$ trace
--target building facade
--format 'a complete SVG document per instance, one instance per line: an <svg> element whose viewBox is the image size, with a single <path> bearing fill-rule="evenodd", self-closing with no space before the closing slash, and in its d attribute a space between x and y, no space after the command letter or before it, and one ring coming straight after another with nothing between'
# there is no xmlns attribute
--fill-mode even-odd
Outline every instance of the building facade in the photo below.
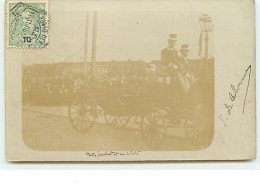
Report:
<svg viewBox="0 0 260 185"><path fill-rule="evenodd" d="M85 62L63 62L61 63L55 63L47 64L49 63L41 64L35 64L24 66L23 67L23 74L37 74L58 75L64 73L66 73L78 75L84 75L85 73L90 76L91 70L91 62L83 63ZM112 73L121 74L144 74L149 67L149 64L143 61L133 61L129 60L127 61L116 61L100 62L96 62L95 65L94 75L98 76L108 74L114 74Z"/></svg>

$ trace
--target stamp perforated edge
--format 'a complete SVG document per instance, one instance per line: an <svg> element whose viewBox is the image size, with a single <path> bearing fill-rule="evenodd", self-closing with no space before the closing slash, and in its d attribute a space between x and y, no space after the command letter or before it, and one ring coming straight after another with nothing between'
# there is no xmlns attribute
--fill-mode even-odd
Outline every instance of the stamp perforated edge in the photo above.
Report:
<svg viewBox="0 0 260 185"><path fill-rule="evenodd" d="M48 48L50 41L50 35L49 37L50 29L50 5L49 0L6 0L5 3L5 45L6 49L43 49ZM19 46L10 46L9 43L9 4L12 3L20 3L18 2L25 3L46 3L46 10L47 14L46 18L47 28L47 40L46 42L47 44L43 46L45 47L37 47Z"/></svg>

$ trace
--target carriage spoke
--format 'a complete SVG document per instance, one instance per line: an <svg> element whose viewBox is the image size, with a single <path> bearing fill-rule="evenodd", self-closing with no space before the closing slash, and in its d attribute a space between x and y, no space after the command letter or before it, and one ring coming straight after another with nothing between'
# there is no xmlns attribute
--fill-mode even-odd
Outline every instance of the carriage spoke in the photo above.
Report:
<svg viewBox="0 0 260 185"><path fill-rule="evenodd" d="M83 125L84 117L82 116L81 122L80 129L83 130Z"/></svg>
<svg viewBox="0 0 260 185"><path fill-rule="evenodd" d="M84 124L86 129L88 129L88 123L86 119L84 119ZM84 116L89 120L86 115Z"/></svg>
<svg viewBox="0 0 260 185"><path fill-rule="evenodd" d="M73 125L75 122L75 121L79 119L80 115L77 115L73 120L72 118Z"/></svg>
<svg viewBox="0 0 260 185"><path fill-rule="evenodd" d="M76 114L78 114L78 112L72 112L71 115Z"/></svg>
<svg viewBox="0 0 260 185"><path fill-rule="evenodd" d="M116 115L113 122L113 126L116 126L118 119L118 117Z"/></svg>
<svg viewBox="0 0 260 185"><path fill-rule="evenodd" d="M105 119L108 124L111 124L111 126L121 128L125 127L129 120L129 117L121 115L120 116L118 112L114 112L113 114L105 114Z"/></svg>
<svg viewBox="0 0 260 185"><path fill-rule="evenodd" d="M71 108L78 109L76 110L80 109L80 107L77 103L76 105L72 105ZM74 107L75 106L77 107Z"/></svg>
<svg viewBox="0 0 260 185"><path fill-rule="evenodd" d="M82 120L81 130L84 131L86 128L84 116Z"/></svg>
<svg viewBox="0 0 260 185"><path fill-rule="evenodd" d="M73 122L81 115L77 114L78 115L74 118L72 118L72 122Z"/></svg>
<svg viewBox="0 0 260 185"><path fill-rule="evenodd" d="M140 125L141 127L141 132L144 139L148 145L149 146L154 149L160 147L164 139L165 134L166 130L165 132L166 127L165 126L165 122L158 112L152 112L152 113L145 115L145 116L142 120Z"/></svg>
<svg viewBox="0 0 260 185"><path fill-rule="evenodd" d="M78 127L78 125L81 118L81 115L78 119L76 126L77 129Z"/></svg>
<svg viewBox="0 0 260 185"><path fill-rule="evenodd" d="M207 128L207 125L203 125L203 123L200 119L200 121L192 117L191 118L187 118L187 116L189 114L183 115L182 116L184 117L180 120L186 120L182 122L185 130L187 139L191 141L190 142L199 147L202 148L208 145L210 140L210 135L209 137L210 131L211 130Z"/></svg>
<svg viewBox="0 0 260 185"><path fill-rule="evenodd" d="M89 99L86 101L82 102L82 98L79 99L79 97L75 97L72 101L70 105L68 110L69 115L69 119L74 129L80 132L85 132L92 127L95 121L95 117L93 113L94 113L95 107L95 103L93 99Z"/></svg>
<svg viewBox="0 0 260 185"><path fill-rule="evenodd" d="M90 123L92 122L87 115L86 113L85 116Z"/></svg>
<svg viewBox="0 0 260 185"><path fill-rule="evenodd" d="M113 120L113 116L109 116L108 120L107 120L109 123L112 118Z"/></svg>
<svg viewBox="0 0 260 185"><path fill-rule="evenodd" d="M120 120L121 125L123 125L123 120L122 122L121 117L119 117L119 122Z"/></svg>

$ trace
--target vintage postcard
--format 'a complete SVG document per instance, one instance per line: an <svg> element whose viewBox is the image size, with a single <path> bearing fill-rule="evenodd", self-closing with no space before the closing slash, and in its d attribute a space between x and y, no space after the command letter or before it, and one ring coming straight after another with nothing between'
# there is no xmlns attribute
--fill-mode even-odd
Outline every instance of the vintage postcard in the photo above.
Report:
<svg viewBox="0 0 260 185"><path fill-rule="evenodd" d="M103 1L81 0L74 1L60 0L7 0L5 10L6 15L5 24L6 117L6 159L10 161L160 161L183 160L247 160L254 159L256 155L256 117L255 76L255 13L253 0L195 0L183 1L179 0Z"/></svg>

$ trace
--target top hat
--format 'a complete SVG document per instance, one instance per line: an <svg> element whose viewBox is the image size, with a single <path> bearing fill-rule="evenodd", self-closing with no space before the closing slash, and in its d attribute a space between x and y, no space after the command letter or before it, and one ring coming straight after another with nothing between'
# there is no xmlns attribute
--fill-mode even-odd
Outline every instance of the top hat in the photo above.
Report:
<svg viewBox="0 0 260 185"><path fill-rule="evenodd" d="M168 40L178 41L177 40L177 34L169 34L169 39Z"/></svg>
<svg viewBox="0 0 260 185"><path fill-rule="evenodd" d="M183 44L181 47L180 51L185 51L183 50L190 51L189 46L188 44Z"/></svg>

